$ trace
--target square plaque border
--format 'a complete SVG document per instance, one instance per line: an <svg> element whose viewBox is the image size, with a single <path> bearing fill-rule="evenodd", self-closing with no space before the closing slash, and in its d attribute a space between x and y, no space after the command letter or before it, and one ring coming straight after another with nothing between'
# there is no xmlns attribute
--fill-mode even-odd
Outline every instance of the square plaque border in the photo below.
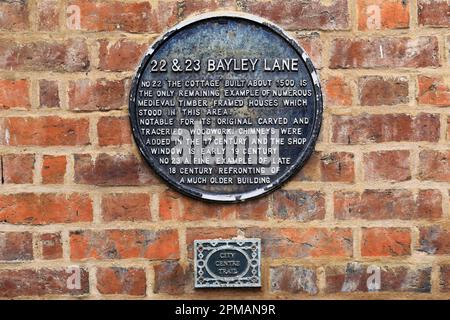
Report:
<svg viewBox="0 0 450 320"><path fill-rule="evenodd" d="M235 238L233 239L214 239L194 240L194 288L259 288L262 286L261 281L261 239L257 238ZM257 265L253 268L257 270L255 275L259 281L255 282L251 282L249 281L243 282L239 279L235 280L231 280L227 283L220 282L215 278L211 276L211 283L201 283L199 280L199 276L198 272L200 271L198 263L200 261L206 261L203 259L199 259L197 249L199 245L208 244L212 245L215 242L220 245L217 246L218 248L223 246L238 245L239 248L239 243L251 242L252 244L256 244L257 248L256 252L257 256L253 258L257 260ZM253 267L250 265L251 269ZM251 261L248 262L251 264Z"/></svg>

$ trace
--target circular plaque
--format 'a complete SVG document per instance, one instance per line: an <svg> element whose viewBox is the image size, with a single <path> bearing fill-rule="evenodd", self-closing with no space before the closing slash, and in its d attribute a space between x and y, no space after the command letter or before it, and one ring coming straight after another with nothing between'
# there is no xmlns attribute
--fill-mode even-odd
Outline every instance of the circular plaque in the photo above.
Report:
<svg viewBox="0 0 450 320"><path fill-rule="evenodd" d="M278 187L296 172L305 162L312 152L320 130L322 111L322 95L317 74L308 56L297 43L277 27L259 18L247 15L224 14L218 15L203 15L192 20L186 21L169 31L153 44L145 56L134 79L129 100L129 109L133 134L140 151L150 166L167 182L180 192L201 199L225 202L236 202L262 195Z"/></svg>

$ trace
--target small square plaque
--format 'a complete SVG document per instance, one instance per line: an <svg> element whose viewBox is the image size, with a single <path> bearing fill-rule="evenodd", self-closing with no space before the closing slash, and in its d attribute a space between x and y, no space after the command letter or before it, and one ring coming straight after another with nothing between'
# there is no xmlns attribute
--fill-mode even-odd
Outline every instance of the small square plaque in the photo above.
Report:
<svg viewBox="0 0 450 320"><path fill-rule="evenodd" d="M194 260L195 264L195 288L251 287L261 287L261 263L260 259L261 253L261 244L260 239L253 239L225 239L203 240L195 240L194 243L195 256Z"/></svg>

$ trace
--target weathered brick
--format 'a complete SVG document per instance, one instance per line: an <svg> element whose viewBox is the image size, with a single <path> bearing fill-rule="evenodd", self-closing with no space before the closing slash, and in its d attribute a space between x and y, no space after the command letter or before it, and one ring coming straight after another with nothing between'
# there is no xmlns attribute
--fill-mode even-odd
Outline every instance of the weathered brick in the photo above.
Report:
<svg viewBox="0 0 450 320"><path fill-rule="evenodd" d="M324 194L320 192L291 190L279 190L274 193L273 198L273 212L272 216L277 219L285 219L306 222L304 221L321 220L325 218L325 201Z"/></svg>
<svg viewBox="0 0 450 320"><path fill-rule="evenodd" d="M428 180L444 182L450 182L450 150L446 151L430 150L422 150L419 154L419 171L418 178L421 180Z"/></svg>
<svg viewBox="0 0 450 320"><path fill-rule="evenodd" d="M418 78L418 89L417 100L419 104L429 104L435 106L447 107L450 106L450 84L445 81L447 80L443 77L433 77L420 75Z"/></svg>
<svg viewBox="0 0 450 320"><path fill-rule="evenodd" d="M409 5L407 0L357 0L358 14L358 29L363 30L397 29L409 28Z"/></svg>
<svg viewBox="0 0 450 320"><path fill-rule="evenodd" d="M189 1L183 1L179 8L178 15L183 18L185 18L191 15L198 14L204 12L222 10L231 10L236 11L237 9L236 0L191 0Z"/></svg>
<svg viewBox="0 0 450 320"><path fill-rule="evenodd" d="M354 192L340 191L334 192L334 210L336 218L341 219L363 219L367 220L398 219L406 220L413 219L439 219L442 215L442 196L440 192L436 190L420 190L416 200L411 191L407 190L396 189L394 190L366 190L362 193Z"/></svg>
<svg viewBox="0 0 450 320"><path fill-rule="evenodd" d="M321 257L325 256L334 257L349 257L353 255L352 238L352 233L351 229L339 228L330 229L322 228L297 229L295 228L274 228L270 229L266 228L249 228L245 230L245 235L249 237L256 237L261 238L263 254L268 257L273 258L292 258L315 257Z"/></svg>
<svg viewBox="0 0 450 320"><path fill-rule="evenodd" d="M90 63L88 49L86 42L81 39L70 39L62 42L58 42L51 40L31 42L20 42L9 40L0 40L0 69L4 70L21 71L54 71L79 72L89 70Z"/></svg>
<svg viewBox="0 0 450 320"><path fill-rule="evenodd" d="M100 79L96 80L84 79L71 81L69 83L69 108L74 111L106 111L119 109L125 105L125 99L126 95L125 91L125 80L112 80Z"/></svg>
<svg viewBox="0 0 450 320"><path fill-rule="evenodd" d="M437 225L432 225L434 226L420 227L420 235L419 246L418 250L425 252L429 254L444 255L450 254L450 230L447 226Z"/></svg>
<svg viewBox="0 0 450 320"><path fill-rule="evenodd" d="M329 266L325 268L326 290L327 293L338 293L378 291L383 292L422 292L426 293L431 291L431 267L425 266L412 267L410 266L388 266L372 264L369 265L357 263L350 263L345 266ZM380 276L378 286L375 280L378 272Z"/></svg>
<svg viewBox="0 0 450 320"><path fill-rule="evenodd" d="M142 2L129 2L125 3L118 1L107 1L109 2L90 0L72 0L67 4L79 6L81 14L80 25L81 30L94 31L108 31L143 32L159 32L166 27L175 23L177 16L177 3L174 1L166 1L158 3Z"/></svg>
<svg viewBox="0 0 450 320"><path fill-rule="evenodd" d="M340 38L333 40L331 45L330 64L330 68L334 69L341 68L381 68L404 67L420 68L425 67L436 67L440 66L439 57L438 41L436 37L426 37L422 36L415 39L404 37L399 38L389 37L365 39L350 39Z"/></svg>
<svg viewBox="0 0 450 320"><path fill-rule="evenodd" d="M384 228L379 227L375 228L362 228L361 253L362 256L403 256L411 254L411 233L410 229L404 228Z"/></svg>
<svg viewBox="0 0 450 320"><path fill-rule="evenodd" d="M42 173L41 171L42 179L42 184L60 184L64 183L64 178L66 171L66 167L67 163L66 156L63 155L61 156L44 155L43 158Z"/></svg>
<svg viewBox="0 0 450 320"><path fill-rule="evenodd" d="M30 88L29 81L24 79L19 80L0 80L0 109L15 109L17 108L22 109L30 109L31 105L30 100Z"/></svg>
<svg viewBox="0 0 450 320"><path fill-rule="evenodd" d="M0 261L16 261L33 260L33 251L32 234L28 232L0 232Z"/></svg>
<svg viewBox="0 0 450 320"><path fill-rule="evenodd" d="M85 230L75 231L70 233L71 260L95 259L99 260L140 258L144 258L150 260L179 259L179 249L178 234L176 230L162 230L158 231L144 230L123 230L116 229L112 230L105 230L101 231Z"/></svg>
<svg viewBox="0 0 450 320"><path fill-rule="evenodd" d="M322 69L322 44L318 33L313 33L308 35L296 35L295 38L299 42L300 46L304 49L311 59L316 69Z"/></svg>
<svg viewBox="0 0 450 320"><path fill-rule="evenodd" d="M46 107L51 108L55 108L60 107L60 101L58 89L58 82L54 81L40 80L39 83L39 87L40 107L42 108Z"/></svg>
<svg viewBox="0 0 450 320"><path fill-rule="evenodd" d="M378 143L394 141L423 141L436 142L439 140L440 124L440 118L438 114L433 114L421 113L415 116L404 114L363 114L355 116L343 115L338 115L332 116L332 141L336 143L345 144L359 144Z"/></svg>
<svg viewBox="0 0 450 320"><path fill-rule="evenodd" d="M336 106L350 106L352 103L352 98L353 100L350 84L341 77L337 76L334 76L329 78L324 81L324 93L325 105Z"/></svg>
<svg viewBox="0 0 450 320"><path fill-rule="evenodd" d="M59 10L58 1L54 0L40 0L37 4L37 9L38 29L41 31L55 31L59 29Z"/></svg>
<svg viewBox="0 0 450 320"><path fill-rule="evenodd" d="M151 221L150 204L150 195L143 193L115 193L113 194L108 194L103 196L101 205L102 209L102 216L105 221Z"/></svg>
<svg viewBox="0 0 450 320"><path fill-rule="evenodd" d="M35 154L7 154L2 156L2 163L3 182L5 183L16 184L33 183L33 173L35 161Z"/></svg>
<svg viewBox="0 0 450 320"><path fill-rule="evenodd" d="M0 195L0 221L7 223L16 224L39 225L57 223L63 223L86 222L92 221L92 201L88 195L76 193L68 194L40 193L19 193L15 194Z"/></svg>
<svg viewBox="0 0 450 320"><path fill-rule="evenodd" d="M23 296L67 295L85 295L89 293L89 276L88 271L82 268L73 272L69 269L52 269L45 268L41 269L28 269L12 270L4 269L0 270L0 297L7 298L11 298ZM79 272L79 283L73 283L72 279L75 278L75 272ZM72 286L67 286L69 282Z"/></svg>
<svg viewBox="0 0 450 320"><path fill-rule="evenodd" d="M160 182L151 172L149 167L139 158L132 154L115 154L113 155L102 153L94 157L88 154L75 154L74 158L75 162L74 166L75 172L75 182L81 184L88 184L110 186L121 185L139 185L154 184Z"/></svg>
<svg viewBox="0 0 450 320"><path fill-rule="evenodd" d="M100 146L115 146L126 145L131 144L131 133L130 122L129 118L124 116L125 117L101 117L98 122L97 125L98 142Z"/></svg>
<svg viewBox="0 0 450 320"><path fill-rule="evenodd" d="M181 220L190 221L210 219L228 220L234 218L236 206L232 204L217 204L204 202L184 196L179 193L167 190L160 194L159 213L161 220Z"/></svg>
<svg viewBox="0 0 450 320"><path fill-rule="evenodd" d="M444 292L450 292L450 264L445 264L440 266L440 283L441 291Z"/></svg>
<svg viewBox="0 0 450 320"><path fill-rule="evenodd" d="M448 1L444 0L418 0L418 19L419 25L431 26L436 27L450 27L450 19L449 15L450 9L450 5Z"/></svg>
<svg viewBox="0 0 450 320"><path fill-rule="evenodd" d="M185 287L188 281L189 277L189 271L184 269L179 263L175 262L165 262L154 266L154 284L153 293L162 293L174 295L179 294L183 294L185 291Z"/></svg>
<svg viewBox="0 0 450 320"><path fill-rule="evenodd" d="M148 46L148 44L141 44L125 39L123 39L113 42L103 39L99 41L100 48L99 51L99 69L107 71L128 71L136 69L136 68Z"/></svg>
<svg viewBox="0 0 450 320"><path fill-rule="evenodd" d="M236 213L238 219L255 220L267 220L268 213L269 207L269 201L264 198L254 199L248 200L235 206L237 212Z"/></svg>
<svg viewBox="0 0 450 320"><path fill-rule="evenodd" d="M401 150L394 150L390 151L377 151L365 153L363 157L364 173L364 179L367 181L405 181L411 179L410 163L409 159L410 155L409 151Z"/></svg>
<svg viewBox="0 0 450 320"><path fill-rule="evenodd" d="M244 11L260 16L264 17L280 25L284 28L290 30L294 29L313 30L345 30L349 28L349 16L347 0L333 0L324 5L320 0L307 1L309 2L291 0L283 1L274 1L272 2L261 0L240 1L239 4Z"/></svg>
<svg viewBox="0 0 450 320"><path fill-rule="evenodd" d="M4 127L7 132L8 139L5 139L6 144L12 146L66 146L85 145L89 144L89 119L63 118L56 116L43 116L41 117L10 117L5 119Z"/></svg>
<svg viewBox="0 0 450 320"><path fill-rule="evenodd" d="M45 233L40 236L40 238L42 249L42 255L43 259L48 260L50 260L59 259L63 257L63 252L61 234L59 233Z"/></svg>
<svg viewBox="0 0 450 320"><path fill-rule="evenodd" d="M146 292L146 279L145 270L138 268L126 268L113 267L109 268L98 268L96 273L97 281L97 289L102 294L121 294L135 296L144 296Z"/></svg>
<svg viewBox="0 0 450 320"><path fill-rule="evenodd" d="M2 1L0 4L0 30L19 31L26 30L29 26L29 21L28 17L29 13L27 1Z"/></svg>
<svg viewBox="0 0 450 320"><path fill-rule="evenodd" d="M303 293L314 295L318 293L317 278L316 272L313 268L301 266L283 265L270 268L270 287L272 292L280 292L292 294Z"/></svg>
<svg viewBox="0 0 450 320"><path fill-rule="evenodd" d="M405 104L409 102L409 97L408 78L404 77L390 78L385 78L377 76L360 77L358 86L359 88L359 98L361 105L366 106L388 105Z"/></svg>

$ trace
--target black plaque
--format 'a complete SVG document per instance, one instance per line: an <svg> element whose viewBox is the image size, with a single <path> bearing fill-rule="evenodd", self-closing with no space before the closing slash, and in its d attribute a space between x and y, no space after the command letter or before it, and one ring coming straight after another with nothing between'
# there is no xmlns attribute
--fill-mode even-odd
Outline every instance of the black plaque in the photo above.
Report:
<svg viewBox="0 0 450 320"><path fill-rule="evenodd" d="M276 26L252 16L242 15L204 15L181 24L167 33L153 44L145 56L134 79L129 100L129 108L134 138L142 154L151 167L166 181L176 189L190 196L213 201L235 202L259 196L278 187L290 177L301 167L312 152L320 130L322 111L322 95L317 74L308 56L297 43Z"/></svg>
<svg viewBox="0 0 450 320"><path fill-rule="evenodd" d="M260 243L260 239L230 239L228 240L220 239L214 240L195 240L194 243L195 256L194 260L195 268L195 288L202 288L227 287L261 287L261 275L260 256L261 252Z"/></svg>

